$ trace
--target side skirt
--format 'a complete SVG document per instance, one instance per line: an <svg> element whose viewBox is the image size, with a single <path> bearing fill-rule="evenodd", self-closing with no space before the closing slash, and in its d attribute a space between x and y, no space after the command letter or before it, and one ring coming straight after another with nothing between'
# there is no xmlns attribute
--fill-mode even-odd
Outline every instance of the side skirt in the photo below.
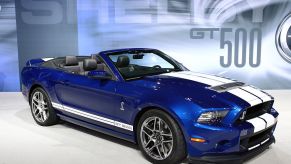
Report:
<svg viewBox="0 0 291 164"><path fill-rule="evenodd" d="M117 132L113 130L105 128L89 123L76 119L71 117L65 116L61 114L57 114L57 116L59 116L61 120L63 120L80 126L96 131L109 135L114 137L128 141L136 144L135 137L131 135L127 135L122 133Z"/></svg>

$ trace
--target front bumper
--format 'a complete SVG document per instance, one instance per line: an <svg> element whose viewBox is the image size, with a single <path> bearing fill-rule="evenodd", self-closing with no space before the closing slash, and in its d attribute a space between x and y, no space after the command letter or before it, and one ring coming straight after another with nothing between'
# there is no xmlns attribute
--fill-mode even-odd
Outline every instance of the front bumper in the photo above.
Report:
<svg viewBox="0 0 291 164"><path fill-rule="evenodd" d="M234 163L238 164L251 158L261 153L267 149L268 149L271 144L275 143L275 139L274 136L271 136L269 140L261 145L260 146L248 151L239 152L235 153L231 153L227 154L203 156L198 158L192 157L189 158L189 162L192 163L198 164L201 163Z"/></svg>
<svg viewBox="0 0 291 164"><path fill-rule="evenodd" d="M251 123L247 121L228 127L226 126L219 126L215 127L194 123L191 130L191 138L198 138L205 139L206 142L202 143L194 142L189 142L188 147L188 159L192 162L199 163L223 163L227 162L234 163L239 163L252 157L258 154L268 148L275 140L273 133L276 127L277 123L277 119L278 115L272 113L274 119L272 124L267 124L271 122L264 123L265 127L258 130L257 125Z"/></svg>

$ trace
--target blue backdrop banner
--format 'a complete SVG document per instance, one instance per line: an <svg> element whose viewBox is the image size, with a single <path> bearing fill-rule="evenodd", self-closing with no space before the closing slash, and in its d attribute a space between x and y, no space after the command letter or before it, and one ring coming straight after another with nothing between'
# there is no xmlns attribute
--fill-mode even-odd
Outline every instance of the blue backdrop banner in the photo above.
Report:
<svg viewBox="0 0 291 164"><path fill-rule="evenodd" d="M78 15L79 49L80 54L86 54L93 53L103 50L115 48L134 47L145 47L161 49L182 63L191 70L194 71L216 74L240 80L255 85L264 89L284 89L291 88L291 78L290 74L291 70L291 28L290 30L291 21L284 21L291 10L291 2L284 0L235 0L138 0L134 1L120 0L102 0L98 1L92 0L86 1L78 0Z"/></svg>
<svg viewBox="0 0 291 164"><path fill-rule="evenodd" d="M291 89L291 29L291 1L285 0L171 0L137 0L133 1L123 0L19 0L0 0L0 48L0 91L19 91L20 82L19 73L27 60L33 58L50 57L70 55L87 55L108 49L137 47L142 48L157 48L167 53L193 71L215 74L239 80L259 87L263 89Z"/></svg>
<svg viewBox="0 0 291 164"><path fill-rule="evenodd" d="M19 91L19 71L17 41L16 25L15 12L15 6L14 1L10 0L11 1L5 0L0 0L0 91Z"/></svg>

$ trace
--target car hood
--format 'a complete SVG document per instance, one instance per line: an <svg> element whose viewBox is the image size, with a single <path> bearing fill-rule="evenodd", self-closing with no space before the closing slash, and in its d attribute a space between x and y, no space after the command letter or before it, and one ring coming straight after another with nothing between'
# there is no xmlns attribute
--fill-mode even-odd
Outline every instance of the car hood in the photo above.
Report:
<svg viewBox="0 0 291 164"><path fill-rule="evenodd" d="M155 91L154 94L161 94L159 95L168 99L182 98L186 101L194 102L204 108L225 108L237 106L241 108L245 108L259 104L268 101L272 100L273 98L264 92L252 86L247 85L230 79L217 76L199 73L188 71L183 71L179 72L174 72L151 76L147 76L137 80L130 81L135 85Z"/></svg>

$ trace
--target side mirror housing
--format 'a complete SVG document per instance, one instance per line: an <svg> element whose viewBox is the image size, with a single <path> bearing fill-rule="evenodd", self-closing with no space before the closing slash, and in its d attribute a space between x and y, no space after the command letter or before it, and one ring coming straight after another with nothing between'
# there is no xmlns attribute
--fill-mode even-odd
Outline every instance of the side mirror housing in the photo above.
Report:
<svg viewBox="0 0 291 164"><path fill-rule="evenodd" d="M96 70L88 72L88 77L89 77L93 79L105 80L109 80L112 79L112 76L108 73L106 71L100 70Z"/></svg>

